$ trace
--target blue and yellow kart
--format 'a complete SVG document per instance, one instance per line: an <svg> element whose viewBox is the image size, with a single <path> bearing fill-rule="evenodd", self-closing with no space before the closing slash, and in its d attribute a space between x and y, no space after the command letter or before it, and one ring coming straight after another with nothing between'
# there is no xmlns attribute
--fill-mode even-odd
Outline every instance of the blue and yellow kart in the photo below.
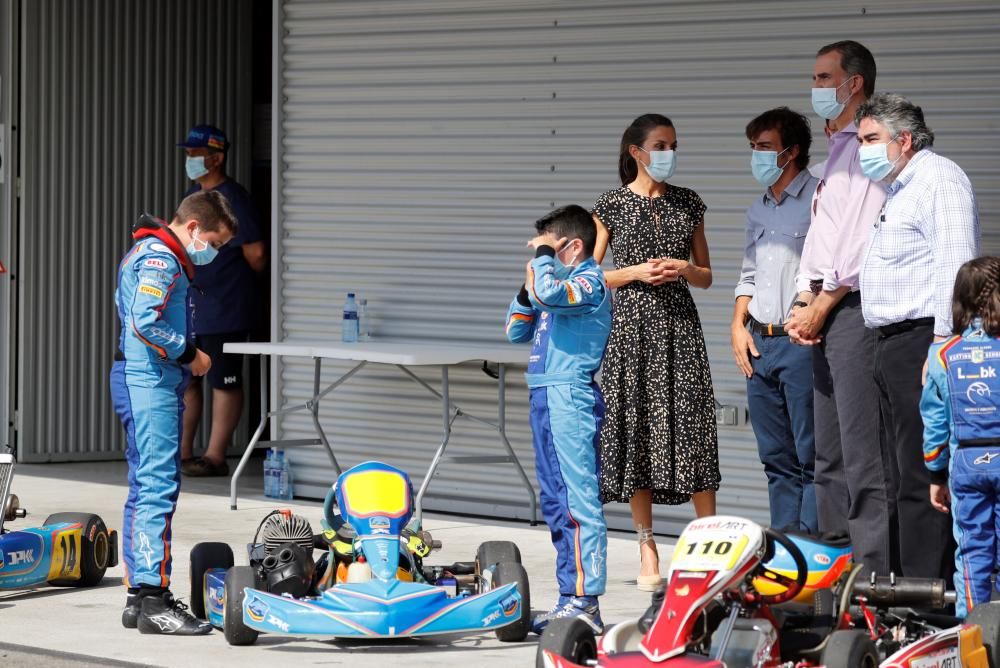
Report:
<svg viewBox="0 0 1000 668"><path fill-rule="evenodd" d="M0 454L0 589L20 589L48 583L57 586L84 587L98 585L108 568L117 565L117 532L109 531L99 516L85 513L59 513L49 516L41 527L8 531L4 523L27 517L27 511L20 506L19 498L10 492L14 471L14 457L10 454Z"/></svg>
<svg viewBox="0 0 1000 668"><path fill-rule="evenodd" d="M441 545L412 521L413 493L409 478L402 470L372 460L344 472L326 495L322 533L314 536L307 521L284 510L266 516L248 549L250 565L234 567L231 549L220 543L200 543L192 552L192 611L222 629L231 645L253 644L261 633L319 637L375 639L493 631L501 641L524 640L530 628L529 584L516 545L502 540L481 544L474 562L458 562L445 566L426 566L423 559ZM313 547L321 548L321 556L313 562Z"/></svg>

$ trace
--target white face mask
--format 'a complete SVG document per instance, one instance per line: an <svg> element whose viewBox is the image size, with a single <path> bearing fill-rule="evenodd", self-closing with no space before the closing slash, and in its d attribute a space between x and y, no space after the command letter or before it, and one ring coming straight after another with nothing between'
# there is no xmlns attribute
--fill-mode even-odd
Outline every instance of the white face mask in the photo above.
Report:
<svg viewBox="0 0 1000 668"><path fill-rule="evenodd" d="M812 88L812 105L815 112L821 117L828 120L836 119L843 111L846 105L846 101L841 103L838 99L838 90L849 83L853 77L850 77L841 84L835 88Z"/></svg>
<svg viewBox="0 0 1000 668"><path fill-rule="evenodd" d="M575 263L579 254L577 251L568 263L564 263L559 256L563 252L570 246L572 242L565 245L560 251L557 251L553 259L554 261L554 275L557 280L564 280L569 277L575 267Z"/></svg>
<svg viewBox="0 0 1000 668"><path fill-rule="evenodd" d="M649 151L641 147L636 147L647 153L651 159L649 165L640 162L650 177L655 181L661 183L672 177L676 168L676 154L674 150L654 151Z"/></svg>

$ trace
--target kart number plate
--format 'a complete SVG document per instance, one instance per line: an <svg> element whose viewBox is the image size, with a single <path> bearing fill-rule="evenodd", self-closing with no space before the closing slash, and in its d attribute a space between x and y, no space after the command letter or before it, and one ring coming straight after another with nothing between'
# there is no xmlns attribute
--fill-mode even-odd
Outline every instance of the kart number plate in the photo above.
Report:
<svg viewBox="0 0 1000 668"><path fill-rule="evenodd" d="M953 647L934 652L930 654L910 660L909 664L910 668L961 668L962 664L960 658L959 652L957 647Z"/></svg>
<svg viewBox="0 0 1000 668"><path fill-rule="evenodd" d="M718 531L699 531L690 535L682 535L675 549L672 560L672 568L676 570L697 571L721 571L734 569L749 542L748 536L738 533Z"/></svg>

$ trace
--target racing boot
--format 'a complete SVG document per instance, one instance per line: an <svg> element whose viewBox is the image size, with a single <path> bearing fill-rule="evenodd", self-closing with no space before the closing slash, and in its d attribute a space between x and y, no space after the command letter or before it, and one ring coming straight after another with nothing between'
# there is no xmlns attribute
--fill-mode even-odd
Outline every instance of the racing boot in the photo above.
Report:
<svg viewBox="0 0 1000 668"><path fill-rule="evenodd" d="M532 631L540 635L548 624L554 619L569 618L575 617L585 622L593 631L595 635L601 635L605 629L600 614L597 596L583 596L581 597L567 597L566 602L549 613L547 619L539 619L537 625L533 618L532 623Z"/></svg>
<svg viewBox="0 0 1000 668"><path fill-rule="evenodd" d="M122 614L122 623L124 628L131 629L137 628L137 620L140 612L141 604L141 598L134 593L129 593L127 596L126 606Z"/></svg>
<svg viewBox="0 0 1000 668"><path fill-rule="evenodd" d="M210 623L196 618L187 612L188 606L173 598L171 593L167 591L158 596L146 596L141 599L141 608L137 621L137 626L140 633L149 634L194 635L204 635L213 631Z"/></svg>
<svg viewBox="0 0 1000 668"><path fill-rule="evenodd" d="M573 597L568 595L560 595L555 605L549 611L536 614L532 617L531 624L531 631L537 635L541 635L548 624L555 616Z"/></svg>

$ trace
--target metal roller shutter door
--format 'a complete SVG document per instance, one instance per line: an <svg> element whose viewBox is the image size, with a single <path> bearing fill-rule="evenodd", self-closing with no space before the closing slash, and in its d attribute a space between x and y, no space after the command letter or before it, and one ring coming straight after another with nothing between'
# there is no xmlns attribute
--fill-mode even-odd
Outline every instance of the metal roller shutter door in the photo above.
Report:
<svg viewBox="0 0 1000 668"><path fill-rule="evenodd" d="M867 9L857 2L836 10L821 2L786 2L773 18L774 4L751 2L492 2L428 0L369 3L290 0L276 4L277 108L275 214L275 338L319 342L339 337L339 311L345 292L355 290L369 299L376 338L410 337L460 341L501 341L504 309L517 287L532 221L553 206L574 202L590 207L599 193L616 186L617 141L629 120L650 110L667 114L677 125L680 145L676 183L696 190L708 204L707 227L715 278L713 289L695 292L707 339L718 400L745 406L745 385L731 361L728 340L733 291L742 251L743 211L760 191L750 176L743 126L761 110L784 104L806 112L815 125L814 161L823 160L826 145L808 102L814 52L820 45L850 36L873 50L880 68L879 89L905 93L922 105L938 137L937 149L966 168L978 191L987 251L1000 252L997 131L1000 102L1000 7L994 2L889 1ZM394 370L373 369L361 372L323 408L322 419L346 466L368 458L384 458L405 468L418 483L440 435L440 415L433 401ZM426 497L428 509L526 517L513 472L501 466L473 468L444 464ZM723 479L718 510L767 520L766 486L750 427L719 428ZM334 476L323 453L302 448L291 453L298 493L318 497ZM492 413L491 384L473 365L454 374L454 397L469 410ZM526 465L532 463L525 388L514 373L508 409L510 436ZM283 400L304 399L311 381L310 365L279 363L277 396ZM461 424L452 442L453 454L481 454L494 446L487 432ZM693 515L690 506L659 508L658 528L676 530ZM309 421L293 415L280 424L284 437L309 437ZM609 525L628 528L627 507L607 506Z"/></svg>

